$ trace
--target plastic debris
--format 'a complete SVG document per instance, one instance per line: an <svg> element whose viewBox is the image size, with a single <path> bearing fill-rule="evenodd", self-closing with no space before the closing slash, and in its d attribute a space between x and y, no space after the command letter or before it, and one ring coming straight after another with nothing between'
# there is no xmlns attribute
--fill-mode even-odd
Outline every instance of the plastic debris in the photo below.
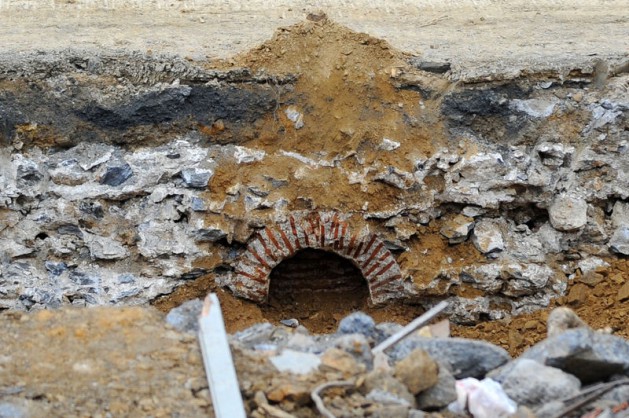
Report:
<svg viewBox="0 0 629 418"><path fill-rule="evenodd" d="M475 418L498 418L507 417L513 414L517 411L517 404L507 396L502 387L499 383L487 377L481 381L474 378L467 378L456 381L457 400L451 404L448 409L455 413L460 414L468 412Z"/></svg>

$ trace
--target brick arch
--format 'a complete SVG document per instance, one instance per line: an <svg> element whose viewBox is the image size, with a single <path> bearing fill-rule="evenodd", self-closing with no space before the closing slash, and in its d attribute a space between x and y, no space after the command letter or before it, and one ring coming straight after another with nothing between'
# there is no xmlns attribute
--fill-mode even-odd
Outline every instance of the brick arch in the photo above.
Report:
<svg viewBox="0 0 629 418"><path fill-rule="evenodd" d="M231 277L230 286L236 295L259 302L265 302L268 296L270 283L270 274L274 267L286 259L291 257L301 250L308 248L329 251L349 260L360 270L367 283L372 303L377 304L393 298L401 298L402 286L402 277L398 263L382 241L365 227L358 231L352 231L342 215L336 212L294 212L284 221L263 229L250 239L246 250L238 259L235 270Z"/></svg>

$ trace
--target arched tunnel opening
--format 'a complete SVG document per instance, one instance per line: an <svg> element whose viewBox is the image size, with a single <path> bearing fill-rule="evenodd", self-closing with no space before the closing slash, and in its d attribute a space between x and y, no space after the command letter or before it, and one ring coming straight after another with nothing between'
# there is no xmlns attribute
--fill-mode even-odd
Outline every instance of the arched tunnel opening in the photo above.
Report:
<svg viewBox="0 0 629 418"><path fill-rule="evenodd" d="M316 327L319 332L333 332L336 328L339 320L350 313L367 307L369 292L367 283L361 272L351 261L332 252L315 249L303 249L290 258L284 260L273 269L270 275L270 286L268 304L262 308L266 316L277 320L295 318L309 329Z"/></svg>

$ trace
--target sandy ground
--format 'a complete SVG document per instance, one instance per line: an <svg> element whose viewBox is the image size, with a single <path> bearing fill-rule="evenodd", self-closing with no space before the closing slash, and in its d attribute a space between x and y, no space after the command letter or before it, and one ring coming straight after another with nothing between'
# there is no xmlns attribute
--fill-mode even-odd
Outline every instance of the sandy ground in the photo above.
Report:
<svg viewBox="0 0 629 418"><path fill-rule="evenodd" d="M627 59L629 48L629 0L543 1L504 1L472 0L464 1L406 0L395 2L373 1L319 2L305 1L257 0L246 2L221 2L214 0L135 0L131 1L109 0L0 0L0 57L16 60L25 55L70 49L89 52L116 53L134 51L178 55L197 60L228 57L248 49L269 38L277 27L290 25L302 20L308 12L321 7L333 21L386 40L401 50L422 55L425 60L452 62L452 79L466 79L518 74L522 71L554 70L566 73L569 69L587 67L596 58L607 60L614 64Z"/></svg>

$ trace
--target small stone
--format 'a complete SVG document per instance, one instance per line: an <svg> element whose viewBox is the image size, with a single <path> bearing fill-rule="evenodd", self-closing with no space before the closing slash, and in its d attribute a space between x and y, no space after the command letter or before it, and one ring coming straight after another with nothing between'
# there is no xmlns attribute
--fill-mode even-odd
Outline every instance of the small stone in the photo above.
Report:
<svg viewBox="0 0 629 418"><path fill-rule="evenodd" d="M341 320L339 324L338 333L341 334L361 334L367 337L373 337L375 333L375 322L370 316L362 312L354 312Z"/></svg>
<svg viewBox="0 0 629 418"><path fill-rule="evenodd" d="M513 109L525 113L530 116L536 118L544 118L549 117L553 113L555 105L555 101L540 99L531 99L525 100L515 99L511 101L510 106Z"/></svg>
<svg viewBox="0 0 629 418"><path fill-rule="evenodd" d="M198 242L211 242L213 243L219 241L227 236L227 232L223 231L220 227L207 227L209 228L198 229L195 233L195 240Z"/></svg>
<svg viewBox="0 0 629 418"><path fill-rule="evenodd" d="M289 318L291 319L285 319L278 321L283 325L292 328L296 328L299 326L299 322L298 320L294 318Z"/></svg>
<svg viewBox="0 0 629 418"><path fill-rule="evenodd" d="M492 378L501 384L506 394L514 401L519 404L531 407L539 406L556 399L563 399L577 394L582 386L578 378L553 367L548 367L533 360L524 358L515 360L500 368L489 373L488 377Z"/></svg>
<svg viewBox="0 0 629 418"><path fill-rule="evenodd" d="M193 333L198 331L198 319L201 313L203 306L203 302L199 299L193 299L185 302L181 305L171 310L166 316L166 322L181 332L189 332Z"/></svg>
<svg viewBox="0 0 629 418"><path fill-rule="evenodd" d="M571 305L578 306L582 305L586 300L587 302L587 297L590 292L589 287L581 283L577 283L572 286L568 294L567 298L567 302Z"/></svg>
<svg viewBox="0 0 629 418"><path fill-rule="evenodd" d="M484 254L487 254L504 250L504 242L502 234L497 224L487 220L483 220L476 223L472 236L472 242L478 251Z"/></svg>
<svg viewBox="0 0 629 418"><path fill-rule="evenodd" d="M289 106L285 111L286 116L290 121L294 123L295 130L296 129L301 129L304 125L303 114L296 109L295 107L291 106Z"/></svg>
<svg viewBox="0 0 629 418"><path fill-rule="evenodd" d="M100 179L99 183L110 186L115 187L119 186L126 182L133 174L133 172L129 164L124 163L119 165L112 165L107 167L104 175Z"/></svg>
<svg viewBox="0 0 629 418"><path fill-rule="evenodd" d="M565 307L560 307L552 310L548 317L547 324L547 332L549 337L559 334L569 329L577 328L581 327L588 328L588 325L582 320L577 315L572 309Z"/></svg>
<svg viewBox="0 0 629 418"><path fill-rule="evenodd" d="M54 276L58 276L62 274L63 272L67 270L67 266L65 262L61 262L45 261L44 265L47 271L48 271Z"/></svg>
<svg viewBox="0 0 629 418"><path fill-rule="evenodd" d="M614 205L612 211L611 218L613 226L617 228L624 225L629 225L629 202L617 201Z"/></svg>
<svg viewBox="0 0 629 418"><path fill-rule="evenodd" d="M429 356L427 352L421 349L415 349L410 354L395 365L395 377L405 384L411 393L415 395L435 385L438 381L439 368L436 362Z"/></svg>
<svg viewBox="0 0 629 418"><path fill-rule="evenodd" d="M379 149L386 151L393 151L400 147L400 143L387 138L383 138L381 143L379 147Z"/></svg>
<svg viewBox="0 0 629 418"><path fill-rule="evenodd" d="M108 237L99 236L85 232L84 235L84 240L88 248L89 248L91 257L95 259L110 260L114 260L126 258L129 254L128 249L117 241Z"/></svg>
<svg viewBox="0 0 629 418"><path fill-rule="evenodd" d="M235 146L234 157L238 164L246 163L250 163L263 160L266 154L264 150L259 150L251 149L239 146Z"/></svg>
<svg viewBox="0 0 629 418"><path fill-rule="evenodd" d="M275 402L290 401L294 402L300 405L304 405L310 402L310 392L306 386L296 383L282 383L273 387L272 387L266 395L269 401Z"/></svg>
<svg viewBox="0 0 629 418"><path fill-rule="evenodd" d="M464 242L467 238L469 233L474 227L474 223L473 219L463 215L456 215L455 217L445 222L440 231L441 234L447 238L450 244L456 244Z"/></svg>
<svg viewBox="0 0 629 418"><path fill-rule="evenodd" d="M205 212L207 209L205 203L205 201L197 197L192 197L190 202L190 206L193 211L198 212Z"/></svg>
<svg viewBox="0 0 629 418"><path fill-rule="evenodd" d="M583 199L566 195L561 195L554 200L549 209L549 217L551 225L557 230L566 232L578 230L586 225L587 221L587 203Z"/></svg>
<svg viewBox="0 0 629 418"><path fill-rule="evenodd" d="M357 374L365 371L365 367L357 362L352 355L338 348L330 348L324 352L324 353L321 357L321 367L324 367L342 372L347 377L353 376Z"/></svg>
<svg viewBox="0 0 629 418"><path fill-rule="evenodd" d="M617 228L609 242L610 250L616 253L625 255L629 255L629 226L624 225Z"/></svg>
<svg viewBox="0 0 629 418"><path fill-rule="evenodd" d="M624 283L624 284L618 291L617 295L617 299L619 302L623 302L629 299L629 281L628 281Z"/></svg>
<svg viewBox="0 0 629 418"><path fill-rule="evenodd" d="M445 366L439 366L439 371L437 384L420 393L416 398L418 409L436 409L445 407L457 399L456 386L456 381L454 377Z"/></svg>
<svg viewBox="0 0 629 418"><path fill-rule="evenodd" d="M207 188L209 181L214 174L212 170L207 169L189 168L181 171L181 176L186 186L192 188Z"/></svg>
<svg viewBox="0 0 629 418"><path fill-rule="evenodd" d="M605 280L605 276L599 273L593 272L595 271L591 271L587 273L580 276L577 280L581 283L583 283L589 286L593 287L602 282Z"/></svg>
<svg viewBox="0 0 629 418"><path fill-rule="evenodd" d="M283 350L281 354L270 358L271 363L281 372L286 372L303 375L308 374L316 370L320 366L321 362L318 356L310 353L304 353L291 350Z"/></svg>
<svg viewBox="0 0 629 418"><path fill-rule="evenodd" d="M364 393L368 393L375 389L391 393L397 397L406 401L409 405L414 406L415 404L415 400L412 394L410 393L405 385L386 372L381 370L375 370L369 373L368 373L363 384L364 388Z"/></svg>
<svg viewBox="0 0 629 418"><path fill-rule="evenodd" d="M364 365L367 369L371 369L373 365L373 355L367 337L361 334L347 334L336 338L334 342L335 347L345 351L351 355L360 363Z"/></svg>

